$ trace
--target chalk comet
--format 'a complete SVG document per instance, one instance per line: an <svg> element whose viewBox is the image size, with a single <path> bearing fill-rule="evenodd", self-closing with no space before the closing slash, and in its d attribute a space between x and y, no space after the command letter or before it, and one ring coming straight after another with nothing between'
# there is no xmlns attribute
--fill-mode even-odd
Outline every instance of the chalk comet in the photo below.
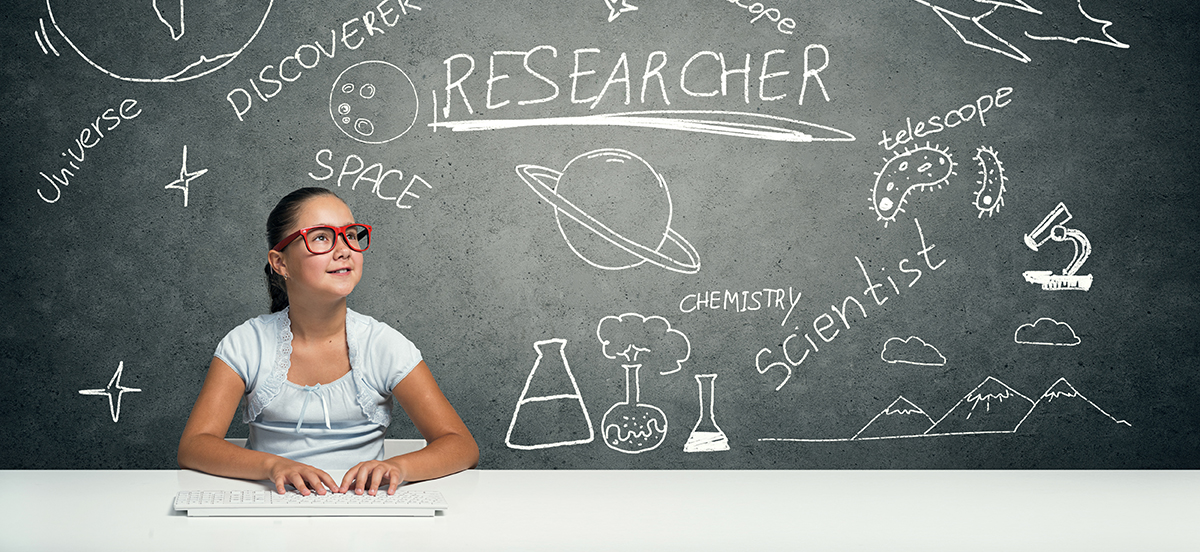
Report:
<svg viewBox="0 0 1200 552"><path fill-rule="evenodd" d="M1026 64L1033 59L1011 42L992 31L984 20L1005 8L1040 18L1036 20L1028 19L1029 25L1036 21L1038 26L1052 29L1056 34L1036 34L1024 30L1024 35L1029 39L1043 41L1060 41L1076 44L1083 41L1119 48L1129 48L1129 45L1113 38L1108 31L1113 22L1092 17L1084 8L1082 0L1057 0L1050 2L1039 2L1039 9L1023 0L978 0L974 2L947 0L913 0L932 10L965 44L1004 55ZM1070 33L1069 28L1083 29ZM1072 3L1075 9L1069 9Z"/></svg>
<svg viewBox="0 0 1200 552"><path fill-rule="evenodd" d="M436 121L437 110L435 105L435 121L427 125L433 129L446 128L456 132L466 132L552 126L609 126L657 129L700 133L774 141L799 143L818 142L848 142L856 140L851 133L833 127L782 117L757 113L713 110L654 110L578 116L520 119L503 119L464 121Z"/></svg>

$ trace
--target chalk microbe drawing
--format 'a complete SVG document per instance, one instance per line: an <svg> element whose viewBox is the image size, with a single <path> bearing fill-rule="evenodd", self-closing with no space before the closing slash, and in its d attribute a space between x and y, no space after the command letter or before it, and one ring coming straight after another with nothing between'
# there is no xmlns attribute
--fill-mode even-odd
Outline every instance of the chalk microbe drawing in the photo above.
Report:
<svg viewBox="0 0 1200 552"><path fill-rule="evenodd" d="M334 124L347 136L360 142L371 144L382 144L398 138L408 132L416 121L419 105L415 87L408 75L402 69L386 61L370 60L357 63L344 70L335 81L330 93L329 110Z"/></svg>
<svg viewBox="0 0 1200 552"><path fill-rule="evenodd" d="M989 28L985 20L1005 8L1013 10L1025 18L1017 24L1047 29L1054 34L1045 34L1023 31L1026 37L1033 40L1048 41L1062 41L1074 44L1084 41L1119 48L1126 48L1130 46L1115 39L1107 31L1113 22L1091 17L1084 8L1082 0L1057 0L1049 2L1037 2L1038 9L1023 0L979 0L975 2L944 0L913 0L918 3L930 8L965 44L1003 55L1026 64L1033 59L1012 43Z"/></svg>
<svg viewBox="0 0 1200 552"><path fill-rule="evenodd" d="M123 361L120 361L117 369L105 388L79 390L78 393L82 395L101 396L107 396L112 421L115 423L119 421L122 398L125 393L140 392L142 389L126 387L121 384L121 378L123 371Z"/></svg>
<svg viewBox="0 0 1200 552"><path fill-rule="evenodd" d="M1071 326L1064 322L1059 322L1051 318L1043 317L1034 322L1021 325L1014 333L1014 341L1019 344L1028 345L1059 346L1075 346L1080 344L1081 340Z"/></svg>
<svg viewBox="0 0 1200 552"><path fill-rule="evenodd" d="M1013 389L990 375L961 399L936 422L924 410L901 395L876 415L852 437L823 439L770 437L760 438L759 442L803 442L810 443L864 441L973 435L1029 433L1051 435L1082 431L1089 434L1098 430L1109 430L1115 426L1132 427L1128 421L1116 419L1080 393L1064 378L1059 378L1035 401Z"/></svg>
<svg viewBox="0 0 1200 552"><path fill-rule="evenodd" d="M532 450L588 443L594 441L594 432L591 420L565 354L566 339L549 339L537 342L533 345L537 353L537 358L528 376L512 417L505 439L506 446L520 450Z"/></svg>
<svg viewBox="0 0 1200 552"><path fill-rule="evenodd" d="M1072 262L1058 274L1048 271L1027 271L1022 274L1027 282L1041 286L1042 290L1051 291L1073 290L1088 291L1093 283L1093 275L1077 275L1078 271L1087 260L1091 251L1091 244L1084 232L1065 226L1073 217L1061 201L1030 233L1024 236L1024 241L1028 248L1036 252L1050 239L1056 242L1071 241L1074 246L1074 256Z"/></svg>
<svg viewBox="0 0 1200 552"><path fill-rule="evenodd" d="M949 151L927 143L923 146L916 146L897 153L890 159L886 159L884 167L876 174L877 178L872 188L871 209L877 213L877 220L883 220L885 228L897 219L912 192L939 188L948 183L949 178L955 174L954 170L955 164Z"/></svg>
<svg viewBox="0 0 1200 552"><path fill-rule="evenodd" d="M170 0L123 0L107 2L94 2L83 0L46 0L48 15L52 26L74 51L90 65L113 78L134 82L181 82L205 76L228 65L255 39L263 27L273 5L273 0L187 2L185 15L185 0L175 3Z"/></svg>
<svg viewBox="0 0 1200 552"><path fill-rule="evenodd" d="M946 359L936 347L927 343L919 337L911 336L906 339L892 337L886 341L880 355L882 360L891 364L899 363L923 366L942 366L946 365Z"/></svg>
<svg viewBox="0 0 1200 552"><path fill-rule="evenodd" d="M980 169L980 179L977 183L982 187L976 192L974 204L979 213L977 218L982 218L983 214L987 213L989 217L993 216L1003 204L1003 196L1006 190L1005 183L1008 179L1004 174L1003 165L994 150L985 146L980 146L977 150L974 158Z"/></svg>
<svg viewBox="0 0 1200 552"><path fill-rule="evenodd" d="M209 169L202 169L198 171L189 171L187 167L187 146L183 145L182 163L178 178L165 186L164 189L177 189L183 191L183 204L186 209L188 203L190 184L193 180L207 173Z"/></svg>
<svg viewBox="0 0 1200 552"><path fill-rule="evenodd" d="M638 7L630 4L628 0L604 0L609 12L608 14L607 21L611 23L617 19L622 14L638 10Z"/></svg>
<svg viewBox="0 0 1200 552"><path fill-rule="evenodd" d="M685 274L699 272L700 260L695 248L672 227L673 209L671 197L664 178L642 158L628 151L609 148L591 151L575 157L560 171L534 165L523 164L516 167L517 174L538 196L555 208L555 219L562 237L577 256L594 267L606 270L622 270L649 263L664 269Z"/></svg>

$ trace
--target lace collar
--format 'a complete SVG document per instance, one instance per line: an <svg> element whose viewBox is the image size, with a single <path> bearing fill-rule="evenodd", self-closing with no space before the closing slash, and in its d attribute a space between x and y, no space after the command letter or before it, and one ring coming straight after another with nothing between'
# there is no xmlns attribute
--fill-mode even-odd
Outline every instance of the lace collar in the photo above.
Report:
<svg viewBox="0 0 1200 552"><path fill-rule="evenodd" d="M274 357L269 373L256 385L249 399L244 419L248 423L252 421L279 395L285 384L291 365L292 343L293 337L289 315L290 307L266 316L265 330L269 332L274 327L276 345ZM387 406L378 403L365 379L361 364L361 342L366 319L361 315L347 308L346 325L346 333L349 361L355 387L356 400L368 420L386 427L390 424L391 414Z"/></svg>

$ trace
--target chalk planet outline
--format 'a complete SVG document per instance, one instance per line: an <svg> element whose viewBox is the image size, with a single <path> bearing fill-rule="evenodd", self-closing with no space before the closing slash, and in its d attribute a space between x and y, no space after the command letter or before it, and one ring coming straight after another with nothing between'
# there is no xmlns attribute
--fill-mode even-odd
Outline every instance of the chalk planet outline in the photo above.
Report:
<svg viewBox="0 0 1200 552"><path fill-rule="evenodd" d="M160 77L130 77L120 75L106 68L92 59L80 49L60 26L55 14L52 4L53 0L46 0L47 11L51 24L59 34L68 44L83 60L96 69L113 78L129 82L157 83L176 82L183 82L203 77L224 68L235 60L257 37L262 30L269 16L275 0L266 0L267 4L261 19L255 29L246 42L234 51L215 55L211 59L208 55L201 53L198 59L175 73ZM188 74L194 67L203 67L200 73ZM214 63L217 65L205 65Z"/></svg>
<svg viewBox="0 0 1200 552"><path fill-rule="evenodd" d="M570 247L578 256L594 266L606 268L596 264L576 250L563 232L558 214L564 214L603 239L642 260L631 265L609 269L620 270L640 265L644 261L668 270L685 274L693 274L698 272L700 268L699 255L693 246L681 235L668 225L664 233L664 240L658 244L658 249L651 249L641 244L628 239L592 217L557 192L557 184L563 172L531 164L523 164L516 167L516 172L528 186L544 200L555 208L560 231ZM658 251L668 240L676 245L684 255L688 256L689 265ZM641 158L630 152L618 149L606 148L585 153L576 158L608 152L614 152L631 156L645 163ZM545 177L554 183L554 187L548 186Z"/></svg>
<svg viewBox="0 0 1200 552"><path fill-rule="evenodd" d="M404 70L389 62L381 60L364 60L348 67L341 72L335 80L330 93L329 112L335 125L342 133L351 138L362 143L373 144L383 144L399 138L412 129L416 122L420 109L420 102L416 88L411 78ZM343 77L351 70L364 64L381 64L391 67L401 74L411 89L413 101L413 113L412 120L405 129L395 136L382 140L368 140L363 137L374 134L375 128L371 120L359 117L352 125L361 136L356 136L346 130L343 125L339 123L339 117L335 113L334 98L339 88L343 89L343 93L351 93L344 90L345 85L339 87ZM358 130L358 125L364 121L371 126L369 133L364 134ZM371 98L359 95L365 99L371 99L375 96L376 87L371 84L372 90ZM338 102L339 112L342 105L349 105L344 102ZM355 90L360 89L356 85Z"/></svg>

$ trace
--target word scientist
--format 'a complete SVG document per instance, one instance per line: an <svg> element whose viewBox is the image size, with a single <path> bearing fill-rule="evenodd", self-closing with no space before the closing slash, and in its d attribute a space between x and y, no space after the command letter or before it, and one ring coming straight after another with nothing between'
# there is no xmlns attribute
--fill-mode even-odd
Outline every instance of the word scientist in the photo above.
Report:
<svg viewBox="0 0 1200 552"><path fill-rule="evenodd" d="M764 347L755 355L755 367L759 374L765 374L775 368L783 368L787 374L775 389L780 390L792 376L792 369L799 366L809 358L810 353L819 353L821 347L810 335L815 334L822 343L829 343L838 337L842 328L838 328L838 323L830 313L822 313L812 320L812 334L806 331L801 334L799 326L785 339L780 347L784 360L772 362L764 366L764 355L774 355L777 351ZM901 259L897 266L900 272L907 275L908 281L898 283L890 276L886 276L886 283L873 280L862 261L856 255L855 259L868 286L861 293L872 298L876 306L883 306L889 299L889 289L893 290L897 298L901 293L900 284L906 284L905 288L912 288L921 278L924 271L908 258ZM841 304L841 309L832 304L829 309L839 318L843 329L850 330L847 313L853 314L850 304L856 305L863 318L867 318L866 307L853 295L847 295ZM923 259L929 271L936 271L945 264L946 258L935 262L929 254L937 245L928 243L918 220L914 219L921 245L916 254Z"/></svg>

